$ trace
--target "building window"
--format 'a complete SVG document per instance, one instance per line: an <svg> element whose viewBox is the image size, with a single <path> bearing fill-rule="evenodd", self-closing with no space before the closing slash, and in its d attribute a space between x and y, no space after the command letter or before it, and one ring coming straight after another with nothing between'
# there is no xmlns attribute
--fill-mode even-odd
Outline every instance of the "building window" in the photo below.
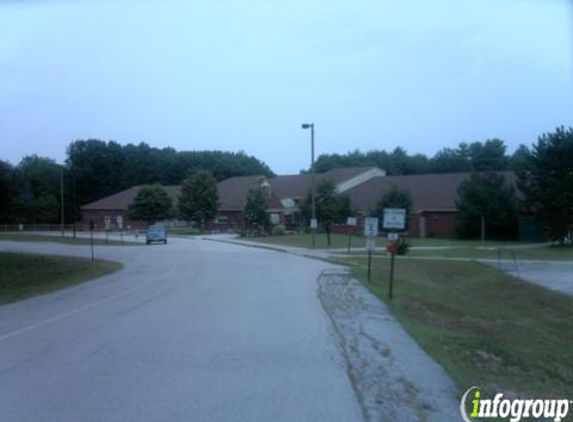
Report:
<svg viewBox="0 0 573 422"><path fill-rule="evenodd" d="M224 215L219 215L221 216L217 216L214 221L217 224L228 224L228 217Z"/></svg>

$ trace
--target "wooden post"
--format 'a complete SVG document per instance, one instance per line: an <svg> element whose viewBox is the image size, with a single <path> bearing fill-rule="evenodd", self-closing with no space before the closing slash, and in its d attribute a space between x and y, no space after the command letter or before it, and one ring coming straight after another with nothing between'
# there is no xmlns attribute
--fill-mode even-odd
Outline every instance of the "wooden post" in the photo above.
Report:
<svg viewBox="0 0 573 422"><path fill-rule="evenodd" d="M368 252L368 269L367 278L369 284L371 280L371 266L372 254L372 250L369 249Z"/></svg>

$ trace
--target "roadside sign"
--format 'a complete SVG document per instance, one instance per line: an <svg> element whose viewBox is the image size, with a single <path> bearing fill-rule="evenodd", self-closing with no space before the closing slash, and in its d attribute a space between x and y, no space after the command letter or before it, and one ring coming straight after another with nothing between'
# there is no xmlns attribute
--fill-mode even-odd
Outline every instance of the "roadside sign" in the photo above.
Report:
<svg viewBox="0 0 573 422"><path fill-rule="evenodd" d="M384 208L383 229L393 229L402 230L405 228L406 216L406 210L401 208Z"/></svg>
<svg viewBox="0 0 573 422"><path fill-rule="evenodd" d="M367 217L365 218L364 227L364 236L377 236L378 234L378 218L374 217Z"/></svg>
<svg viewBox="0 0 573 422"><path fill-rule="evenodd" d="M376 238L374 237L370 237L366 238L366 249L369 251L374 251L376 248Z"/></svg>
<svg viewBox="0 0 573 422"><path fill-rule="evenodd" d="M356 226L357 224L357 218L355 217L348 217L347 220L346 224L349 226Z"/></svg>
<svg viewBox="0 0 573 422"><path fill-rule="evenodd" d="M312 218L310 221L310 228L313 229L317 229L318 227L318 222L316 218Z"/></svg>
<svg viewBox="0 0 573 422"><path fill-rule="evenodd" d="M388 232L387 240L391 242L392 241L398 241L399 239L399 234L395 232L390 232L389 234Z"/></svg>

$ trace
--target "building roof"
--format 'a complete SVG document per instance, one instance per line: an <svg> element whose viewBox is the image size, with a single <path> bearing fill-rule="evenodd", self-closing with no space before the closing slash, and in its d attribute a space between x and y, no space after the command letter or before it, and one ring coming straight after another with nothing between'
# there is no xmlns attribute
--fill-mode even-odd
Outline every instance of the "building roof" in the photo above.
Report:
<svg viewBox="0 0 573 422"><path fill-rule="evenodd" d="M249 189L257 188L261 186L261 184L269 180L262 176L237 176L223 181L218 184L219 198L220 203L219 210L224 211L233 211L242 210L245 205L247 196ZM281 203L271 187L271 190L268 205L270 211L282 209Z"/></svg>
<svg viewBox="0 0 573 422"><path fill-rule="evenodd" d="M298 175L291 175L277 176L271 180L273 189L277 196L282 199L287 198L301 198L305 196L311 188L312 180L311 174L300 174ZM323 180L328 179L337 185L364 173L377 168L378 167L354 167L350 168L337 168L324 173L316 174L316 182L318 183Z"/></svg>
<svg viewBox="0 0 573 422"><path fill-rule="evenodd" d="M371 172L376 167L354 167L356 168L336 169L317 175L317 182L328 178L338 185L366 173L369 178L362 180L355 186L344 192L350 196L352 203L359 211L364 213L371 209L383 194L394 186L406 189L411 193L414 212L425 210L456 210L457 190L460 183L469 178L471 173L451 173L401 176L372 176ZM241 211L244 207L248 190L257 187L266 182L270 183L269 211L277 211L283 209L282 198L303 198L311 188L311 175L296 175L278 176L270 180L262 176L242 176L234 177L218 183L220 211ZM134 187L83 206L82 210L126 210L135 197L139 187ZM180 186L164 186L176 205L180 191ZM514 184L516 178L514 172L499 172L505 176L507 181Z"/></svg>
<svg viewBox="0 0 573 422"><path fill-rule="evenodd" d="M461 182L469 178L472 173L446 173L438 174L376 177L345 192L350 196L353 205L361 212L366 213L373 207L383 194L394 186L408 190L411 195L413 204L412 211L417 212L424 210L456 210L457 190ZM501 172L509 183L515 184L515 178L514 172Z"/></svg>
<svg viewBox="0 0 573 422"><path fill-rule="evenodd" d="M258 187L266 179L262 176L247 176L243 177L234 177L226 180L218 184L219 198L220 203L219 210L224 211L230 211L243 210L245 203L247 194L249 189ZM121 210L126 211L134 199L140 186L136 186L83 206L81 210ZM177 204L179 195L181 190L181 186L162 186L168 193L174 204ZM270 210L275 210L283 208L280 201L273 192L271 187L271 197L268 205Z"/></svg>
<svg viewBox="0 0 573 422"><path fill-rule="evenodd" d="M82 210L127 210L129 205L132 203L138 191L141 186L136 186L101 199L88 204L81 207ZM180 186L162 186L168 193L174 203L177 203L177 198L180 192Z"/></svg>

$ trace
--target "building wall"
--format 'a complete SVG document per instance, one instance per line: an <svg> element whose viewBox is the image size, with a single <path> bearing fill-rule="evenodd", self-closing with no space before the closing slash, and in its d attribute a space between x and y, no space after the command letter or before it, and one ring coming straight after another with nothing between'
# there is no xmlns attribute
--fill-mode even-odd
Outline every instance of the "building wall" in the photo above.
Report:
<svg viewBox="0 0 573 422"><path fill-rule="evenodd" d="M106 229L106 217L111 218L112 224L112 228L115 228L113 222L118 220L117 217L121 216L123 223L123 230L134 229L145 229L149 225L144 221L136 221L128 219L127 214L124 210L81 210L81 222L86 230L89 228L89 224L93 219L96 230L102 230Z"/></svg>
<svg viewBox="0 0 573 422"><path fill-rule="evenodd" d="M411 215L410 220L410 225L409 234L413 237L428 237L451 238L456 236L455 227L456 227L457 211L423 211ZM425 231L424 228L424 219L425 221Z"/></svg>

